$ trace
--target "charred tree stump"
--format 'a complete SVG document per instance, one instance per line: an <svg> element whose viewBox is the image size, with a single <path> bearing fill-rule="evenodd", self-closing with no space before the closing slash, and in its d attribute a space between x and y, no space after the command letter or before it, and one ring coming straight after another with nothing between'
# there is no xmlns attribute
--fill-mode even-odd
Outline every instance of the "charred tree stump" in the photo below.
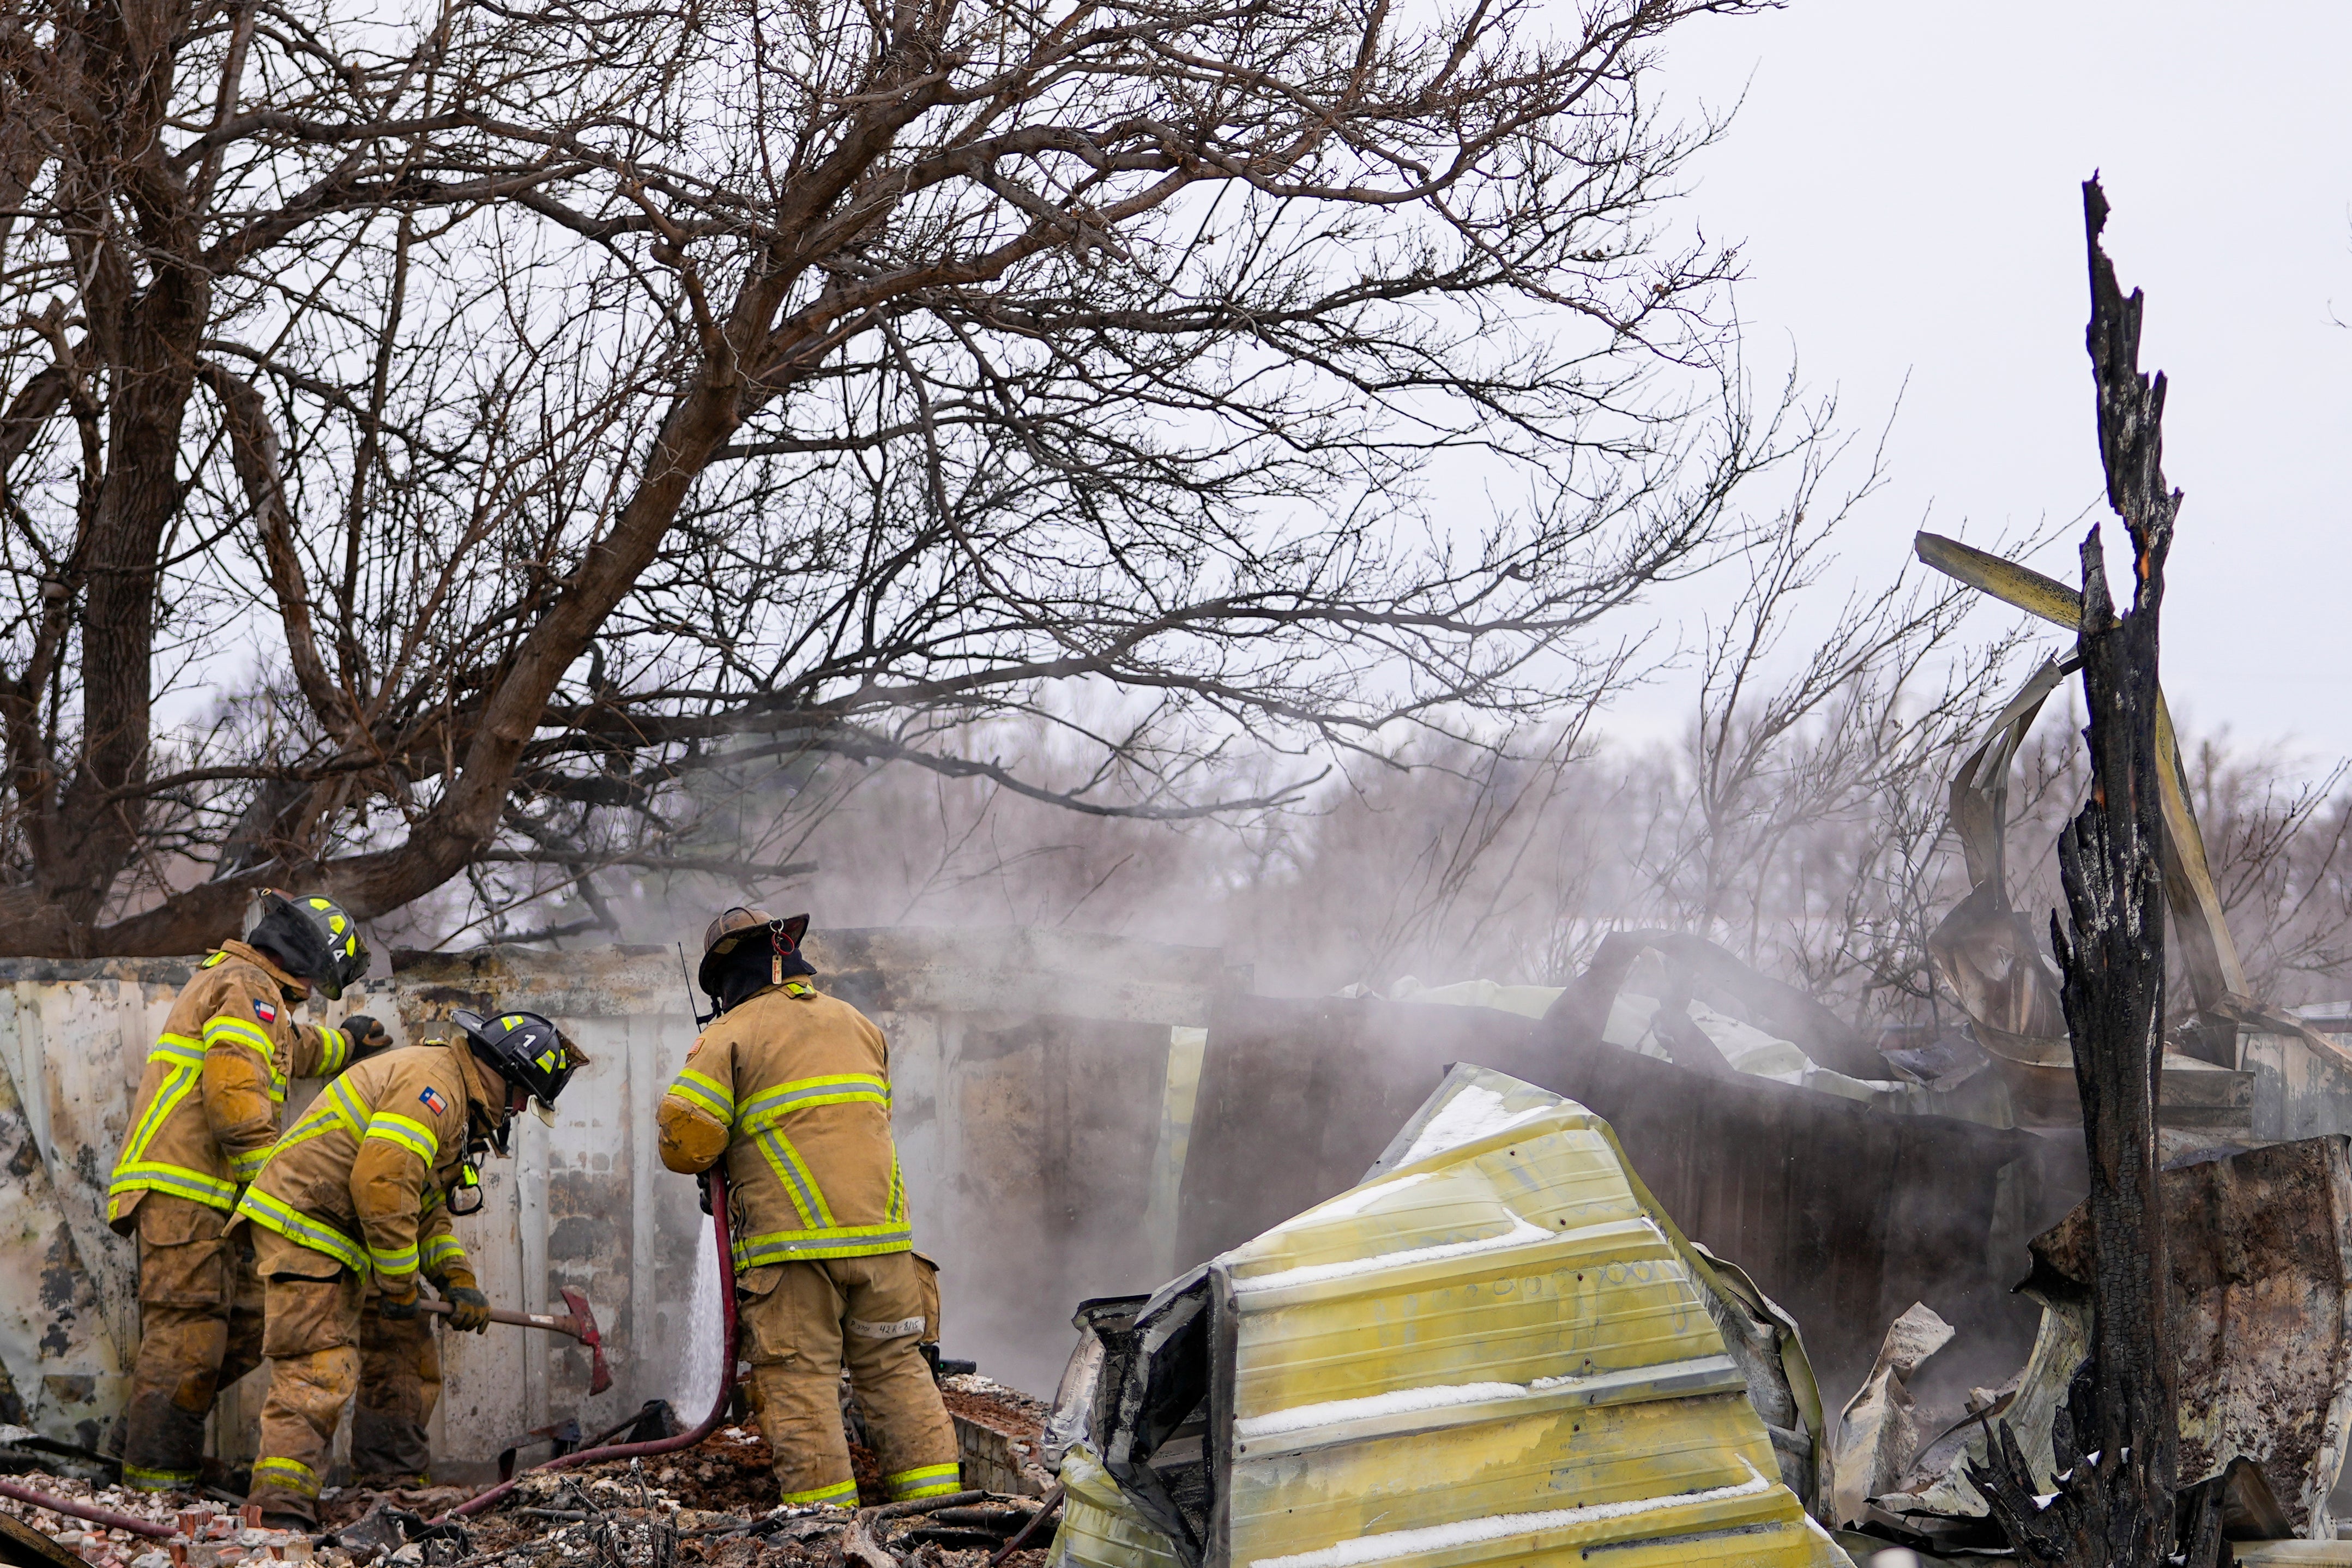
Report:
<svg viewBox="0 0 2352 1568"><path fill-rule="evenodd" d="M2175 1363L2167 1312L2168 1259L2158 1194L2155 1113L2164 1026L2165 916L2157 725L2159 618L2164 568L2181 498L2162 477L2160 422L2167 382L2137 369L2144 295L2124 296L2099 239L2109 207L2095 177L2084 185L2092 304L2087 341L2097 392L2098 432L2111 508L2126 523L2133 549L2134 605L2118 616L2107 580L2098 527L2082 545L2083 599L2077 636L2088 719L2090 797L2059 840L2068 926L2051 919L2086 1134L2095 1266L2091 1373L2053 1432L2061 1478L2047 1507L2006 1422L1973 1479L2022 1561L2053 1568L2207 1568L2221 1550L2210 1506L2183 1531L2176 1521L2178 1434Z"/></svg>

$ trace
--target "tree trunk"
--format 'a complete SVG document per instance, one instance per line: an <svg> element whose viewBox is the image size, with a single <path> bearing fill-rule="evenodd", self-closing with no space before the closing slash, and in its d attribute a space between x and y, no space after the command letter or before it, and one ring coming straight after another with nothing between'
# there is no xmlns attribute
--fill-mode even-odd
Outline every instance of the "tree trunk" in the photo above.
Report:
<svg viewBox="0 0 2352 1568"><path fill-rule="evenodd" d="M2167 1315L2168 1253L2158 1199L2155 1114L2164 1024L2166 910L2157 727L2159 616L2164 567L2181 497L2162 479L2160 421L2167 383L2139 374L2137 359L2144 298L2137 289L2126 299L2098 240L2108 208L2095 178L2084 186L2093 295L2088 342L2097 391L2098 428L2111 507L2127 526L2133 548L2134 606L2117 616L2096 526L2082 546L2083 597L2077 644L2083 665L2091 774L2089 799L2059 840L2068 928L2052 922L2086 1134L2095 1268L2090 1374L2053 1434L2063 1480L2047 1508L2007 1426L1976 1480L2023 1562L2076 1568L2156 1568L2175 1559L2178 1431L2174 1354ZM2191 1568L2215 1561L2219 1523L2208 1508L2189 1531Z"/></svg>

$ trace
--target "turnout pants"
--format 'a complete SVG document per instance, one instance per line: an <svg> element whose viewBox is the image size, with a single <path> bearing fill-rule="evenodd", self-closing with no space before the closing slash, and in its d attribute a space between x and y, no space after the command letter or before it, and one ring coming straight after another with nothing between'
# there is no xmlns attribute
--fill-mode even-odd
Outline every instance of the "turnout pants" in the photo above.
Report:
<svg viewBox="0 0 2352 1568"><path fill-rule="evenodd" d="M952 1426L918 1345L924 1337L929 1303L920 1262L908 1252L768 1265L745 1272L737 1281L742 1353L751 1367L750 1395L773 1458L782 1503L856 1506L857 1500L838 1390L844 1367L877 1447L884 1479L895 1500L939 1495L960 1489L958 1451Z"/></svg>
<svg viewBox="0 0 2352 1568"><path fill-rule="evenodd" d="M374 1490L429 1485L430 1458L427 1426L440 1394L442 1376L433 1318L425 1314L404 1321L385 1320L379 1315L381 1298L371 1287L362 1308L359 1344L361 1371L359 1399L352 1415L352 1464L355 1484Z"/></svg>
<svg viewBox="0 0 2352 1568"><path fill-rule="evenodd" d="M148 1192L136 1208L141 1331L124 1424L123 1475L126 1487L152 1490L194 1490L200 1483L206 1420L219 1388L235 1382L261 1363L263 1290L250 1241L244 1234L227 1235L229 1215L203 1204L158 1192Z"/></svg>
<svg viewBox="0 0 2352 1568"><path fill-rule="evenodd" d="M268 1316L262 1348L270 1366L269 1388L261 1416L260 1447L248 1500L271 1513L313 1521L342 1406L358 1392L352 1435L352 1468L357 1484L377 1487L422 1485L430 1465L426 1426L440 1393L440 1365L431 1320L386 1321L380 1316L380 1298L369 1284L334 1260L268 1232L255 1231Z"/></svg>

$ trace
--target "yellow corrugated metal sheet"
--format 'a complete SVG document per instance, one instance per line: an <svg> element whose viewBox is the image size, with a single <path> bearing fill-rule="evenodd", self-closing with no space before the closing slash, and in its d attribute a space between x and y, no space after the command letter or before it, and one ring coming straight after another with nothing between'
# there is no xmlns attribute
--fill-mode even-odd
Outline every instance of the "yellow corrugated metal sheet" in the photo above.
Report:
<svg viewBox="0 0 2352 1568"><path fill-rule="evenodd" d="M1407 1131L1411 1143L1383 1173L1220 1258L1209 1268L1218 1318L1210 1443L1221 1451L1209 1563L1270 1568L1346 1568L1374 1563L1431 1568L1583 1560L1597 1548L1615 1565L1730 1563L1826 1568L1849 1562L1780 1480L1771 1444L1707 1309L1707 1267L1633 1177L1606 1125L1579 1105L1502 1075L1458 1068ZM1064 1562L1139 1567L1150 1559L1109 1476L1084 1462L1069 1481L1074 1510L1060 1543Z"/></svg>
<svg viewBox="0 0 2352 1568"><path fill-rule="evenodd" d="M1225 1520L1229 1562L1269 1568L1342 1568L1367 1563L1453 1565L1580 1558L1588 1547L1611 1546L1610 1561L1824 1565L1845 1560L1780 1481L1771 1445L1703 1299L1705 1267L1633 1177L1606 1125L1578 1104L1498 1074L1460 1069L1424 1111L1405 1157L1382 1174L1260 1236L1214 1265L1233 1310L1232 1436Z"/></svg>
<svg viewBox="0 0 2352 1568"><path fill-rule="evenodd" d="M1139 1516L1088 1447L1082 1444L1073 1447L1065 1456L1058 1479L1065 1490L1064 1516L1055 1536L1050 1568L1185 1568L1183 1557L1170 1539Z"/></svg>

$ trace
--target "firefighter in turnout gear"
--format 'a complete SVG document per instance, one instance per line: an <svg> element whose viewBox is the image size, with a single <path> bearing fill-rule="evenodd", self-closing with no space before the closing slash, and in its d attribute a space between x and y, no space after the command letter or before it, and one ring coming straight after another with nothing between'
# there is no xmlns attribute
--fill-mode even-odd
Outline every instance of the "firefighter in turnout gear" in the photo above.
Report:
<svg viewBox="0 0 2352 1568"><path fill-rule="evenodd" d="M340 1028L295 1022L292 1006L314 992L333 1000L367 968L368 954L350 917L330 900L264 892L257 921L245 940L226 942L206 958L176 1000L144 1066L124 1146L109 1184L108 1220L118 1234L138 1237L141 1336L121 1434L124 1484L149 1490L193 1490L199 1485L205 1422L218 1390L259 1364L262 1293L250 1249L226 1236L233 1207L275 1142L289 1080L339 1073L355 1053L390 1043L374 1019L354 1015Z"/></svg>
<svg viewBox="0 0 2352 1568"><path fill-rule="evenodd" d="M316 1521L316 1502L340 1415L375 1361L363 1341L368 1319L412 1324L418 1315L419 1284L439 1256L453 1325L478 1331L487 1326L488 1305L467 1272L461 1286L449 1268L448 1194L484 1150L505 1153L511 1118L535 1100L544 1115L584 1058L547 1018L520 1011L487 1017L460 1010L451 1016L449 1037L383 1053L346 1071L281 1139L236 1208L236 1228L251 1236L267 1296L263 1352L270 1366L249 1501L279 1527L307 1528ZM393 1468L420 1470L425 1405L396 1417L415 1455ZM355 1424L355 1469L377 1462L357 1451L364 1432Z"/></svg>
<svg viewBox="0 0 2352 1568"><path fill-rule="evenodd" d="M957 1440L919 1347L927 1324L927 1265L913 1253L907 1200L892 1140L887 1041L857 1009L814 990L799 947L809 917L777 921L761 910L736 908L709 927L698 981L720 1012L697 1041L657 1110L660 1154L669 1170L698 1175L726 1159L738 1300L752 1400L772 1454L784 1504L856 1507L857 1499L838 1397L845 1364L894 1500L934 1496L960 1489Z"/></svg>

